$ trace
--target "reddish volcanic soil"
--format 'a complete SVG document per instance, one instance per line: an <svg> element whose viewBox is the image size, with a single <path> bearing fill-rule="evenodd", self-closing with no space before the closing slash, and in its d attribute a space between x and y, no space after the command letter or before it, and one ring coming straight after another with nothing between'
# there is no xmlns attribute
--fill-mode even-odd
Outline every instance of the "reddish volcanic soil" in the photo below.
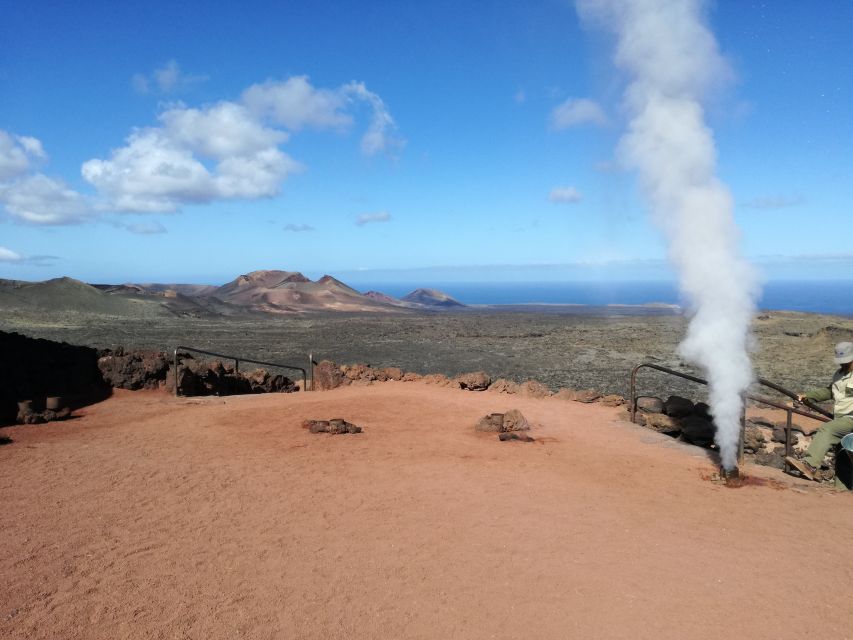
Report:
<svg viewBox="0 0 853 640"><path fill-rule="evenodd" d="M752 479L739 489L726 488L709 480L715 469L703 452L616 419L621 410L552 399L539 400L437 388L419 383L386 383L325 393L186 399L150 392L121 392L70 422L2 430L14 441L0 448L0 636L18 638L108 639L127 638L754 638L851 638L853 561L841 544L853 532L853 497L791 479L770 468L747 467ZM472 426L482 414L519 407L534 424L535 443L499 442L495 434L475 434ZM313 435L299 426L303 419L342 417L365 428L359 435Z"/></svg>

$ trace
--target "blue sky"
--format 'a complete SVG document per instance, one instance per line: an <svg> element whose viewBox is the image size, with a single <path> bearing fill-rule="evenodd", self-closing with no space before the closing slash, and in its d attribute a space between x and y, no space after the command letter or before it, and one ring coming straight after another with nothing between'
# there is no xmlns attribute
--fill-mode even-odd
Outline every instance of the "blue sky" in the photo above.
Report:
<svg viewBox="0 0 853 640"><path fill-rule="evenodd" d="M612 64L612 44L605 35L584 29L571 2L360 2L221 5L214 3L32 3L7 4L0 26L0 277L31 280L67 275L92 282L223 282L252 269L272 268L334 274L354 282L479 280L618 279L668 277L666 242L648 217L633 173L620 167L614 151L627 123L621 97L625 81ZM853 48L848 44L853 2L729 2L708 4L707 21L731 67L730 81L710 94L704 107L717 142L719 174L732 192L743 252L769 278L853 278L853 249L848 232L853 198Z"/></svg>

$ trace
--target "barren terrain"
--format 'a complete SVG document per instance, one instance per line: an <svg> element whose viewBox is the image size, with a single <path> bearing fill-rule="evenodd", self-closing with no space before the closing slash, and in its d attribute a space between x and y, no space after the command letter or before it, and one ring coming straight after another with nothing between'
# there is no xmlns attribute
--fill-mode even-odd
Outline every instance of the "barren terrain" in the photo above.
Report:
<svg viewBox="0 0 853 640"><path fill-rule="evenodd" d="M689 370L677 355L677 346L686 330L687 319L670 311L646 308L520 307L512 309L472 309L457 312L409 313L399 315L339 313L196 318L178 317L151 319L56 311L0 310L0 330L101 348L127 347L171 350L179 344L263 360L305 366L310 352L316 360L327 358L340 363L364 362L379 366L398 366L409 372L454 374L476 370L518 381L534 378L556 388L596 388L604 392L626 394L631 367L645 360ZM754 361L757 374L795 390L826 383L832 372L832 347L837 341L853 339L853 318L773 311L754 320L755 349ZM701 389L645 371L641 381L647 391L659 393L677 391L700 397Z"/></svg>
<svg viewBox="0 0 853 640"><path fill-rule="evenodd" d="M743 488L730 489L710 481L715 468L705 452L616 419L621 410L563 401L443 389L421 383L390 382L327 392L177 399L160 392L124 392L84 410L77 421L3 429L14 441L0 448L0 490L5 499L0 521L0 635L12 638L510 638L623 637L692 638L799 638L807 627L813 637L849 638L853 571L840 548L820 541L845 539L853 525L852 497L790 478L770 468L747 466L751 479ZM534 443L506 442L472 429L479 416L519 407L533 424ZM358 435L312 434L299 426L304 419L342 417L364 427Z"/></svg>

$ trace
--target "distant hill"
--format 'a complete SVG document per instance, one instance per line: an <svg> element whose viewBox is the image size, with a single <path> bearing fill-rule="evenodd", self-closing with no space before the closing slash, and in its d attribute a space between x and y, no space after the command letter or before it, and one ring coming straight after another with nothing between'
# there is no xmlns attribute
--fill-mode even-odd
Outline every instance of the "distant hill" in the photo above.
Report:
<svg viewBox="0 0 853 640"><path fill-rule="evenodd" d="M210 295L225 302L253 310L269 312L336 311L360 312L358 311L396 311L393 306L366 296L329 275L325 275L315 282L298 272L276 271L264 270L245 274L213 291Z"/></svg>
<svg viewBox="0 0 853 640"><path fill-rule="evenodd" d="M445 293L435 289L420 288L403 297L403 301L425 306L425 307L454 308L466 306Z"/></svg>
<svg viewBox="0 0 853 640"><path fill-rule="evenodd" d="M417 289L401 300L376 291L363 294L330 275L312 281L297 271L262 270L244 274L221 286L190 284L89 284L67 277L41 282L0 280L0 310L48 310L122 317L151 318L173 315L194 317L231 316L259 313L290 313L334 311L400 313L410 310L429 309L438 310L465 306L442 292L432 289Z"/></svg>
<svg viewBox="0 0 853 640"><path fill-rule="evenodd" d="M0 280L0 308L55 311L66 311L104 315L133 317L144 316L156 316L167 311L160 309L160 303L123 290L114 294L109 293L85 283L68 277L64 277L41 282L28 282Z"/></svg>

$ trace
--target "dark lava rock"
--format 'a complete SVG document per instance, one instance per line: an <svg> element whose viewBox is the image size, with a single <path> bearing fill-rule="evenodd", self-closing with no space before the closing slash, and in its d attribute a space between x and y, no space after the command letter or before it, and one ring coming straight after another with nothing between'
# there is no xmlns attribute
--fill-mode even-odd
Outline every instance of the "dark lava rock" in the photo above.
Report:
<svg viewBox="0 0 853 640"><path fill-rule="evenodd" d="M312 433L320 433L327 432L329 428L329 421L321 420L306 420L302 425L302 427L308 429Z"/></svg>
<svg viewBox="0 0 853 640"><path fill-rule="evenodd" d="M677 418L688 416L694 412L694 403L689 399L679 396L671 395L664 403L663 408L666 415Z"/></svg>
<svg viewBox="0 0 853 640"><path fill-rule="evenodd" d="M362 433L362 428L343 419L338 418L329 420L307 420L302 423L302 427L307 429L312 433L329 433L334 435L345 434L351 434Z"/></svg>
<svg viewBox="0 0 853 640"><path fill-rule="evenodd" d="M114 351L104 350L98 361L98 366L104 380L114 388L120 388L132 390L146 389L156 389L166 380L169 364L166 353L153 351L133 351L127 352L120 348ZM223 364L217 363L221 369Z"/></svg>
<svg viewBox="0 0 853 640"><path fill-rule="evenodd" d="M663 400L657 397L647 396L642 396L637 398L637 409L649 413L663 413L664 408L664 404Z"/></svg>
<svg viewBox="0 0 853 640"><path fill-rule="evenodd" d="M710 406L704 402L699 402L694 405L693 413L697 416L709 421L712 421L713 419Z"/></svg>
<svg viewBox="0 0 853 640"><path fill-rule="evenodd" d="M756 464L773 467L779 469L784 469L785 465L784 458L784 454L776 452L759 452L755 454L754 460Z"/></svg>
<svg viewBox="0 0 853 640"><path fill-rule="evenodd" d="M773 442L785 444L786 442L786 431L785 427L781 426L774 426L772 432L771 439ZM792 434L792 443L795 439Z"/></svg>
<svg viewBox="0 0 853 640"><path fill-rule="evenodd" d="M503 432L503 422L504 414L500 413L493 413L485 416L480 419L475 427L475 431L488 432Z"/></svg>
<svg viewBox="0 0 853 640"><path fill-rule="evenodd" d="M513 441L530 442L534 442L534 439L530 436L518 434L518 433L505 432L499 434L498 437L500 441Z"/></svg>
<svg viewBox="0 0 853 640"><path fill-rule="evenodd" d="M347 433L347 422L342 419L330 419L329 422L328 432L333 435Z"/></svg>
<svg viewBox="0 0 853 640"><path fill-rule="evenodd" d="M294 392L299 388L289 379L279 374L271 375L264 369L258 369L248 372L235 371L233 367L224 367L220 361L205 362L179 354L178 383L179 393L184 396L215 395L221 396L243 394L281 392ZM166 388L174 389L174 381L172 371L166 381Z"/></svg>
<svg viewBox="0 0 853 640"><path fill-rule="evenodd" d="M481 391L487 390L491 382L491 378L483 371L460 374L456 379L462 390Z"/></svg>
<svg viewBox="0 0 853 640"><path fill-rule="evenodd" d="M713 423L698 416L692 415L688 415L680 420L681 426L681 437L686 441L699 446L707 447L714 443L715 427Z"/></svg>

